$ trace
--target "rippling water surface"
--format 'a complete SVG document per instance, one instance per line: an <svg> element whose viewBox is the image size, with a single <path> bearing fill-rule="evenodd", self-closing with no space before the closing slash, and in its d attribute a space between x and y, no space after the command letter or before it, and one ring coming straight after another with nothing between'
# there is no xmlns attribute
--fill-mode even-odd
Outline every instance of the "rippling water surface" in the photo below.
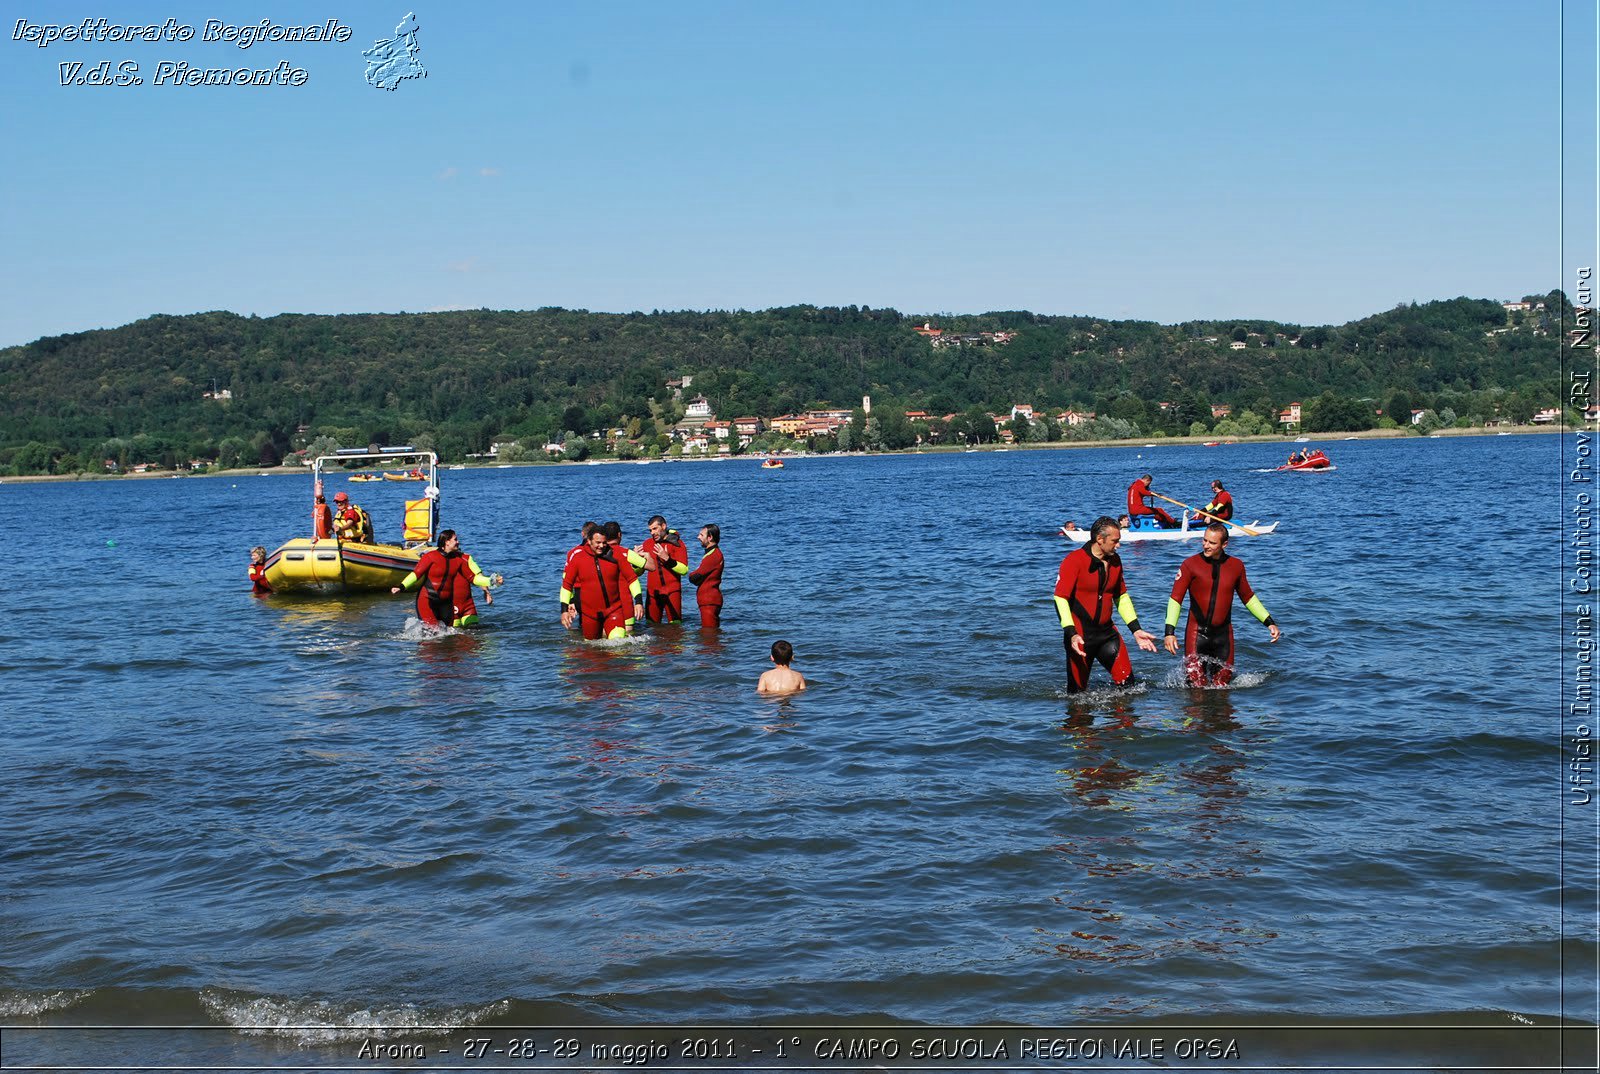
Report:
<svg viewBox="0 0 1600 1074"><path fill-rule="evenodd" d="M1337 473L1275 474L1279 446L1129 448L796 461L776 472L750 461L469 471L444 474L444 516L483 565L508 577L481 631L419 641L402 598L252 599L244 576L249 546L294 536L307 514L308 478L262 477L6 486L0 492L12 613L0 621L6 740L0 759L0 1021L13 1026L76 1022L237 1026L873 1019L950 1024L1192 1016L1219 1020L1559 1012L1558 437L1493 437L1329 444ZM1142 686L1069 700L1050 591L1064 546L1055 526L1118 511L1127 481L1148 468L1159 490L1201 504L1213 476L1228 482L1244 519L1283 520L1276 534L1230 545L1287 634L1277 646L1241 611L1236 689L1191 692L1166 654L1134 654ZM727 561L725 630L707 637L691 622L610 646L578 643L556 621L559 569L583 519L620 519L632 544L656 511L685 533L719 522ZM1145 622L1159 629L1169 585L1188 545L1124 545L1130 588ZM811 690L782 701L752 692L773 639L791 639ZM350 486L384 529L397 528L403 489ZM1567 926L1568 957L1593 961L1593 936Z"/></svg>

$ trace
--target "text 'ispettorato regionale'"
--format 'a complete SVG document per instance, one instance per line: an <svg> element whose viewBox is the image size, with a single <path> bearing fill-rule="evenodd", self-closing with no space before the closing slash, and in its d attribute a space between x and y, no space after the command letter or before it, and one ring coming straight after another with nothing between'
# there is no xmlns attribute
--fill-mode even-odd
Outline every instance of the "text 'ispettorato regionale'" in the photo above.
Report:
<svg viewBox="0 0 1600 1074"><path fill-rule="evenodd" d="M352 39L353 30L336 19L309 25L285 25L263 19L255 23L236 24L208 18L198 27L169 18L159 23L137 24L114 23L103 17L72 23L33 23L25 18L17 19L11 39L44 48L59 43L91 44L110 43L218 43L248 49L260 43L346 43ZM151 80L152 85L304 85L310 73L283 60L272 67L197 67L187 61L159 60ZM97 62L76 61L59 63L61 86L145 85L137 62L104 60Z"/></svg>

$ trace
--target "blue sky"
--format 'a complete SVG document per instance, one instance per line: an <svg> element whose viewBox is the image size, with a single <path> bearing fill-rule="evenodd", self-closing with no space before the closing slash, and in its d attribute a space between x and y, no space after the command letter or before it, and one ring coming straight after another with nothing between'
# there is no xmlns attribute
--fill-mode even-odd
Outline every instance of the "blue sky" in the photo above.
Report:
<svg viewBox="0 0 1600 1074"><path fill-rule="evenodd" d="M1568 131L1560 131L1561 3L1346 3L796 2L190 4L176 1L87 7L45 2L6 3L0 136L9 148L0 189L0 346L164 314L221 309L256 315L557 306L612 311L856 303L927 313L1017 309L1173 322L1208 316L1335 324L1410 301L1469 295L1503 299L1564 286L1594 255L1594 3L1566 0ZM350 43L33 43L11 39L17 20L59 24L101 15L114 22L345 23ZM427 77L386 92L366 85L361 54L413 9ZM153 86L160 60L210 67L297 65L309 73L303 87ZM144 86L61 87L58 63L137 62ZM1569 176L1562 266L1562 138Z"/></svg>

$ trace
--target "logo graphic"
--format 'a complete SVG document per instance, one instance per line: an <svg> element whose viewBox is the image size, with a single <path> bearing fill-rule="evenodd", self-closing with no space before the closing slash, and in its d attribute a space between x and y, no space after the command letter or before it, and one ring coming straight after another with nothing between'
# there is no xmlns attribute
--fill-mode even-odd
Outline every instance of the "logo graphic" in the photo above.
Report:
<svg viewBox="0 0 1600 1074"><path fill-rule="evenodd" d="M394 91L404 79L425 78L427 73L416 57L420 49L417 43L418 25L414 13L408 13L395 29L395 36L390 39L377 39L373 47L361 53L368 61L365 80L376 88Z"/></svg>

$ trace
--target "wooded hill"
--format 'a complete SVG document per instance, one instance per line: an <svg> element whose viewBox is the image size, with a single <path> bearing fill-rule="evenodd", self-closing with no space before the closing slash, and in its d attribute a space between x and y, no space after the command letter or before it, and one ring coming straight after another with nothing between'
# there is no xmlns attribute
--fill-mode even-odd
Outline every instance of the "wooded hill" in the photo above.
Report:
<svg viewBox="0 0 1600 1074"><path fill-rule="evenodd" d="M1178 325L1006 312L961 316L903 315L890 309L793 307L761 311L604 314L554 308L533 311L243 317L225 312L148 318L120 328L51 337L0 351L0 471L100 470L105 457L172 464L231 455L249 464L270 461L322 434L345 446L429 440L447 460L485 449L496 437L553 438L616 426L652 446L683 413L665 381L688 374L719 416L773 416L823 406L853 407L870 393L875 410L1004 411L1026 402L1039 413L1072 407L1114 417L1147 435L1212 424L1210 405L1225 403L1269 423L1292 401L1337 402L1345 426L1376 423L1375 409L1396 405L1452 409L1461 421L1507 418L1526 422L1537 407L1559 407L1559 331L1568 300L1560 291L1526 298L1536 308L1508 312L1500 301L1463 298L1402 306L1345 325L1309 328L1267 321L1198 321ZM1006 345L934 345L912 329L927 322L952 335L1015 331ZM232 393L226 402L203 397L212 390Z"/></svg>

